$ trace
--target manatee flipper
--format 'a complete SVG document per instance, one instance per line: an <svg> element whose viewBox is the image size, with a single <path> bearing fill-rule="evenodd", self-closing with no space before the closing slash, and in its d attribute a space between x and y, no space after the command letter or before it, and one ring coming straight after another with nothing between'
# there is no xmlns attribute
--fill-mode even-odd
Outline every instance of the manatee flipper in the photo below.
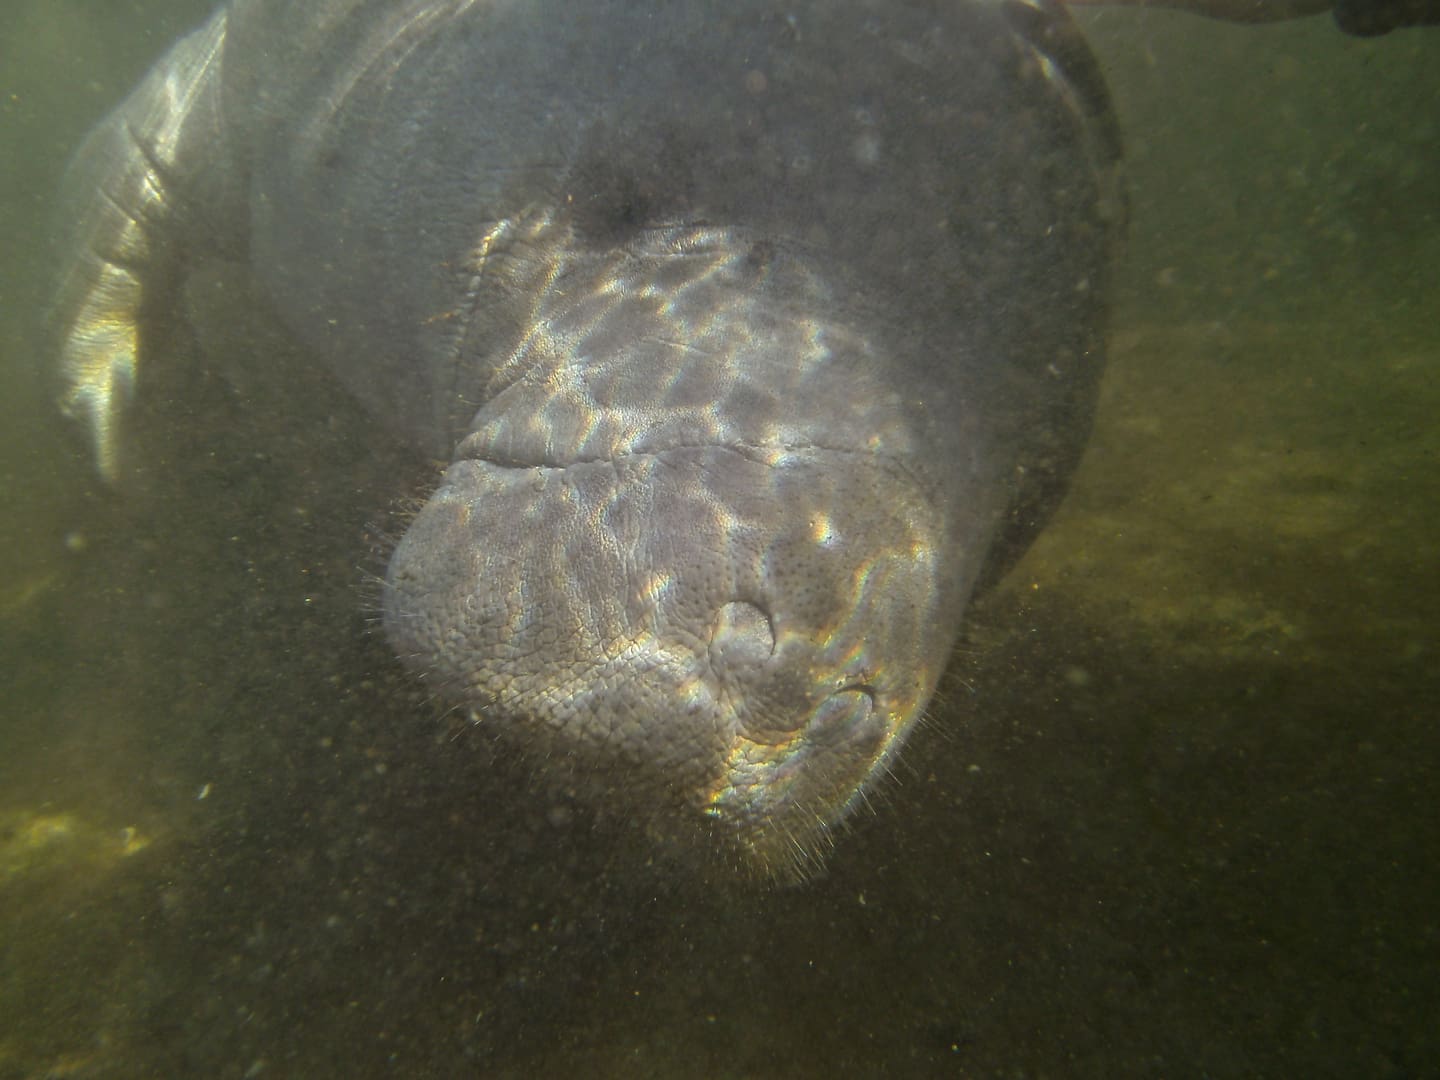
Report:
<svg viewBox="0 0 1440 1080"><path fill-rule="evenodd" d="M178 206L190 199L195 162L213 163L222 144L220 59L225 39L225 10L176 45L120 107L110 114L90 135L67 173L62 204L67 218L62 279L53 315L58 330L62 409L87 427L100 473L110 482L118 477L120 421L132 397L138 373L142 311L175 270Z"/></svg>

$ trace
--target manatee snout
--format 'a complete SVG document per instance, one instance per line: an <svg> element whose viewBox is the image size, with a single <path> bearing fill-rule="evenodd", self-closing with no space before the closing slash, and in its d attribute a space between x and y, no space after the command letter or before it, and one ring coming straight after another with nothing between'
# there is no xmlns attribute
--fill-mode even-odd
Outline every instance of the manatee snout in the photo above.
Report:
<svg viewBox="0 0 1440 1080"><path fill-rule="evenodd" d="M700 445L559 465L530 466L468 458L454 463L393 554L385 596L385 628L399 651L482 724L500 725L503 737L533 751L536 761L564 762L574 778L672 820L681 807L764 871L783 866L841 816L871 774L881 767L933 685L941 661L925 634L937 596L940 536L930 500L902 468L886 457L812 448Z"/></svg>

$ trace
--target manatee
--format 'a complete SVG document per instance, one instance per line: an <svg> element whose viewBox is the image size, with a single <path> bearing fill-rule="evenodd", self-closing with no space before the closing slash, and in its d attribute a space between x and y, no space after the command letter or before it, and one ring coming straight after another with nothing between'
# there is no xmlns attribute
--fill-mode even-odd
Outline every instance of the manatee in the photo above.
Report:
<svg viewBox="0 0 1440 1080"><path fill-rule="evenodd" d="M233 0L175 46L80 148L64 184L61 280L54 307L61 406L88 431L100 472L124 489L127 415L157 362L157 322L184 318L185 285L212 259L231 265L296 346L373 417L376 433L448 464L392 553L383 584L383 628L396 653L469 720L595 804L618 807L658 838L691 837L736 870L783 876L819 865L839 824L887 772L945 670L972 595L1011 565L1052 512L1085 445L1100 376L1107 273L1123 218L1119 141L1098 67L1065 12L1045 0L670 0Z"/></svg>

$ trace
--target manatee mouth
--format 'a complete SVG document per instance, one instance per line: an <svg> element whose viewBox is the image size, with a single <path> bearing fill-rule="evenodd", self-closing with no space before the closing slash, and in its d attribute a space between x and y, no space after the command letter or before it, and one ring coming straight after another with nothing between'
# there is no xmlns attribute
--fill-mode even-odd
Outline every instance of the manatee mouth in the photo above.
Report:
<svg viewBox="0 0 1440 1080"><path fill-rule="evenodd" d="M839 676L836 689L824 697L792 727L788 723L768 731L758 724L735 731L714 787L701 799L705 816L743 837L747 855L767 865L780 856L787 864L810 857L809 833L830 828L835 818L846 816L878 762L885 757L904 724L885 710L882 695L863 672L853 677ZM768 612L751 603L736 601L721 608L710 647L711 671L756 670L775 654L774 620ZM836 793L851 793L851 797L839 802ZM777 842L789 850L769 851Z"/></svg>
<svg viewBox="0 0 1440 1080"><path fill-rule="evenodd" d="M857 685L839 690L820 703L793 736L779 743L736 738L726 757L723 782L708 797L703 812L738 845L747 864L772 877L802 877L819 865L834 827L854 810L877 771L883 772L907 725L903 716L887 715L871 686Z"/></svg>
<svg viewBox="0 0 1440 1080"><path fill-rule="evenodd" d="M466 436L457 447L456 460L469 461L503 470L563 470L593 466L617 466L624 462L639 459L662 459L692 452L715 451L732 454L774 467L783 464L782 456L815 447L773 447L711 440L655 446L638 439L635 445L614 447L593 456L554 446L552 442L527 440L521 445L507 432L479 431Z"/></svg>

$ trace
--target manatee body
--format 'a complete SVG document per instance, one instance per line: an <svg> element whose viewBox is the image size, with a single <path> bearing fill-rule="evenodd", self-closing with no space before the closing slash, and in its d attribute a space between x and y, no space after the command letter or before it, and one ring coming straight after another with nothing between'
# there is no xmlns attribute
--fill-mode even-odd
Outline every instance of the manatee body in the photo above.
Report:
<svg viewBox="0 0 1440 1080"><path fill-rule="evenodd" d="M172 51L81 149L66 184L67 266L57 303L64 408L88 426L103 473L123 473L125 406L145 385L147 321L174 312L187 275L207 255L237 262L291 335L394 436L451 464L392 555L384 588L384 628L398 653L474 721L597 800L611 800L655 827L713 835L738 866L801 870L892 757L936 688L973 590L1016 557L1057 501L1087 434L1101 362L1098 328L1116 214L1117 147L1103 87L1078 33L1059 10L1014 2L515 0L235 0Z"/></svg>

